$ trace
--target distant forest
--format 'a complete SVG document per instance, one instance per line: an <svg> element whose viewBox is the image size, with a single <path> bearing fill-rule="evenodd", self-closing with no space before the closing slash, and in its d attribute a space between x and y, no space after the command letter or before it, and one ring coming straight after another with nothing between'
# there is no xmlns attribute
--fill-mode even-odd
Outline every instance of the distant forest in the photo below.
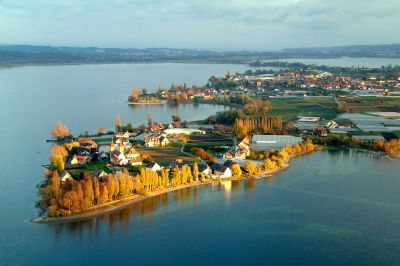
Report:
<svg viewBox="0 0 400 266"><path fill-rule="evenodd" d="M133 49L84 47L64 47L44 46L22 45L0 45L0 65L43 64L68 64L91 63L110 63L129 62L133 63L158 62L190 62L213 63L239 63L246 64L255 60L270 59L299 58L330 58L346 56L351 57L371 57L394 58L400 58L400 44L392 44L388 45L370 45L348 46L317 48L290 48L275 52L267 51L253 51L249 50L235 51L223 51L163 48Z"/></svg>

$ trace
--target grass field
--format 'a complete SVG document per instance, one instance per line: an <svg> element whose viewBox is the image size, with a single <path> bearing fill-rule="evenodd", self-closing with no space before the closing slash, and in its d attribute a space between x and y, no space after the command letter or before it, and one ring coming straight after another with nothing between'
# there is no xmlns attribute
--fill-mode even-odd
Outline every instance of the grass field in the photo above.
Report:
<svg viewBox="0 0 400 266"><path fill-rule="evenodd" d="M302 98L300 99L273 99L269 100L271 104L272 108L272 112L270 114L274 116L280 116L284 119L299 116L318 116L324 119L331 119L336 118L337 114L336 109L336 103L333 98Z"/></svg>

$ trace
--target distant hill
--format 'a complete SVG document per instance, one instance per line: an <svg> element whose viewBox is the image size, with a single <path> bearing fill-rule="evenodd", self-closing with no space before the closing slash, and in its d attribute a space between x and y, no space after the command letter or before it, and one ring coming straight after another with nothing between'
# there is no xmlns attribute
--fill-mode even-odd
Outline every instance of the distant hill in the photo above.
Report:
<svg viewBox="0 0 400 266"><path fill-rule="evenodd" d="M193 62L216 63L246 63L260 59L295 58L319 58L349 56L350 57L400 57L400 44L392 44L390 45L366 45L310 48L290 48L275 52L257 51L220 51L206 50L184 49L158 48L137 49L133 48L124 49L120 48L76 47L35 46L33 45L0 45L0 65L41 64L59 64L92 63L145 62Z"/></svg>

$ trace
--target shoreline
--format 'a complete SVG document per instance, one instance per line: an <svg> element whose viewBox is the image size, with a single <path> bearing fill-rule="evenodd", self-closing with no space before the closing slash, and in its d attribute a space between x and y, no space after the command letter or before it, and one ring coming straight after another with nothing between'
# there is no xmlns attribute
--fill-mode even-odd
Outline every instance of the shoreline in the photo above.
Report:
<svg viewBox="0 0 400 266"><path fill-rule="evenodd" d="M247 175L240 178L231 178L211 180L203 183L199 182L190 184L182 185L177 186L172 188L167 188L152 192L147 195L135 195L119 200L111 202L106 203L98 206L95 206L90 210L83 213L64 217L58 217L54 218L46 216L42 216L29 220L33 223L42 224L56 224L73 222L82 221L102 215L121 209L130 205L134 205L147 199L167 193L187 188L211 184L215 184L224 181L252 180L257 180L262 178L271 177L290 167L290 163L292 159L315 152L323 150L323 148L320 148L314 151L290 156L287 163L284 167L278 168L274 170L266 170L254 175Z"/></svg>
<svg viewBox="0 0 400 266"><path fill-rule="evenodd" d="M150 102L129 102L128 100L128 105L154 105L167 104L167 101Z"/></svg>

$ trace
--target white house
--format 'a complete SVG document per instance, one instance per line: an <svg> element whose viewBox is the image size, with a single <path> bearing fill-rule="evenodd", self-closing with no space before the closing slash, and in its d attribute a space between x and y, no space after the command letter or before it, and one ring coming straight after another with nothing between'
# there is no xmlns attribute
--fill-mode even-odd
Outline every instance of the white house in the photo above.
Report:
<svg viewBox="0 0 400 266"><path fill-rule="evenodd" d="M61 182L64 182L68 180L72 180L73 179L69 172L67 171L63 171L60 176Z"/></svg>
<svg viewBox="0 0 400 266"><path fill-rule="evenodd" d="M227 178L232 177L232 172L230 168L226 166L224 166L220 164L215 164L212 166L213 174L219 176L219 178Z"/></svg>
<svg viewBox="0 0 400 266"><path fill-rule="evenodd" d="M156 172L162 169L158 163L154 162L150 163L147 165L147 168L153 171L154 172Z"/></svg>
<svg viewBox="0 0 400 266"><path fill-rule="evenodd" d="M210 175L212 174L212 170L210 166L207 164L202 164L204 163L198 165L199 174L202 175L200 174Z"/></svg>

